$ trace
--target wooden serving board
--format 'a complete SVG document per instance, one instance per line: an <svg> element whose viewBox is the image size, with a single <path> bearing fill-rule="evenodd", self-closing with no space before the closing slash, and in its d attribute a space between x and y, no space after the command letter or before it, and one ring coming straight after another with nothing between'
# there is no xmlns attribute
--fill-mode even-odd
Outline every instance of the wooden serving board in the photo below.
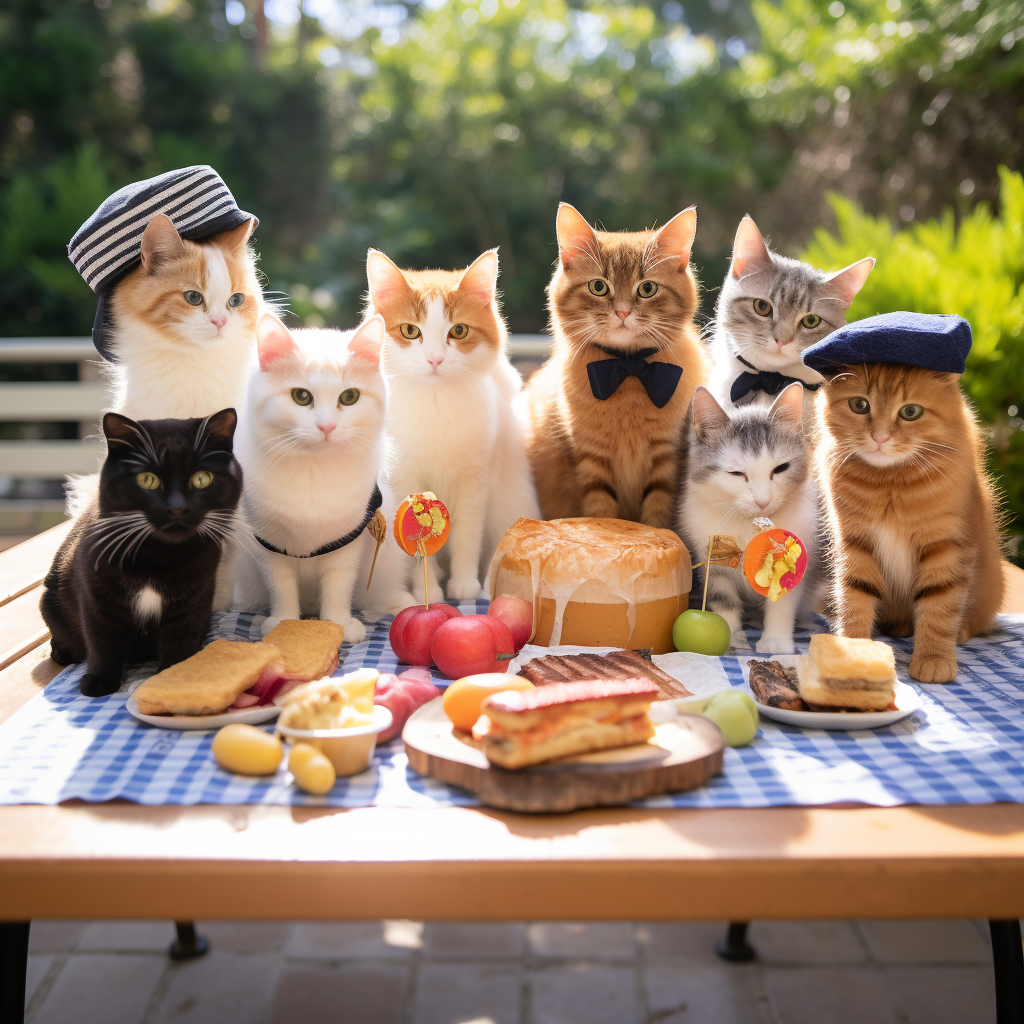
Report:
<svg viewBox="0 0 1024 1024"><path fill-rule="evenodd" d="M647 743L566 758L514 771L490 765L483 753L466 734L456 733L443 711L440 697L417 710L408 720L402 735L410 765L420 774L473 791L486 806L515 811L557 813L588 807L623 804L653 794L697 788L722 770L724 741L719 728L703 716L686 714L669 723L657 726L655 737Z"/></svg>

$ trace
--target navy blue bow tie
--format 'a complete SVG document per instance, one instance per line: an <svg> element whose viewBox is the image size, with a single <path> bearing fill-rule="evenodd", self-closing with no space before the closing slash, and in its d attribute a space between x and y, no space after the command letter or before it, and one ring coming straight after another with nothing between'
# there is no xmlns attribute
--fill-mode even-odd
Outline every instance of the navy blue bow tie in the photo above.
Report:
<svg viewBox="0 0 1024 1024"><path fill-rule="evenodd" d="M656 408L663 408L672 398L683 372L681 367L672 363L662 362L647 363L647 358L656 353L657 349L649 348L624 356L609 352L612 358L587 363L587 372L594 397L601 401L609 399L627 377L634 376L639 379L648 396ZM596 346L606 352L610 351L600 346Z"/></svg>
<svg viewBox="0 0 1024 1024"><path fill-rule="evenodd" d="M805 390L814 391L819 388L821 384L811 384L796 378L772 371L760 371L737 354L739 361L757 372L743 372L737 377L732 386L730 394L731 401L735 403L749 393L761 391L770 396L776 395L787 386L793 383L800 383Z"/></svg>

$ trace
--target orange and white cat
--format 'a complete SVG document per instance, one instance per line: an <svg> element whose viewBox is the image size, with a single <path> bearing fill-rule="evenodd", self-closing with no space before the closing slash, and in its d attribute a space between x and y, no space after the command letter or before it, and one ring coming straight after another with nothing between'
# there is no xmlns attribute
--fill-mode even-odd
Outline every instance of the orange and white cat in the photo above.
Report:
<svg viewBox="0 0 1024 1024"><path fill-rule="evenodd" d="M149 222L141 240L141 264L117 285L110 300L111 345L116 361L110 371L115 391L113 402L115 410L136 419L202 417L227 407L240 408L256 352L256 327L263 310L262 293L256 276L254 255L247 243L254 224L251 219L233 230L198 242L182 239L169 218L158 214Z"/></svg>
<svg viewBox="0 0 1024 1024"><path fill-rule="evenodd" d="M698 304L698 285L689 262L696 226L695 209L685 209L657 230L634 232L596 232L571 205L560 205L556 225L560 259L548 290L553 335L553 356L530 380L521 401L528 428L528 449L544 518L587 516L627 519L662 528L673 527L681 430L695 389L707 381L710 364L693 321ZM660 402L675 383L671 395L659 408L641 377L626 375L606 399L596 398L587 364L634 356L627 366L669 381L655 396Z"/></svg>
<svg viewBox="0 0 1024 1024"><path fill-rule="evenodd" d="M973 415L958 386L958 375L901 365L868 364L845 367L817 396L817 409L821 440L817 457L832 535L837 632L849 637L870 637L874 628L895 636L915 635L910 675L923 682L947 683L957 676L956 644L988 630L1002 603L1004 584L996 500L985 472L981 436Z"/></svg>
<svg viewBox="0 0 1024 1024"><path fill-rule="evenodd" d="M511 404L521 388L521 379L507 358L507 332L496 301L497 251L487 251L463 271L401 270L381 252L370 250L367 263L369 290L368 315L381 314L387 327L381 363L389 386L387 431L391 447L389 479L398 500L410 493L432 490L449 508L452 524L448 544L429 561L432 595L440 597L438 559L449 569L444 591L449 599L476 598L498 541L510 525L521 516L537 518L539 513L523 437ZM422 601L422 580L417 572L413 580L413 593Z"/></svg>

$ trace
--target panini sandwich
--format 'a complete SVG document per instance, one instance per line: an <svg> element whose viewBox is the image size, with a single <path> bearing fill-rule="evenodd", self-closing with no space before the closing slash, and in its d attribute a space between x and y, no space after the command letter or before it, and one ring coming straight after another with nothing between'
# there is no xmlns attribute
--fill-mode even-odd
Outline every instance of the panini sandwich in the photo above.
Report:
<svg viewBox="0 0 1024 1024"><path fill-rule="evenodd" d="M507 769L518 769L556 758L645 742L655 734L648 714L650 704L661 692L655 684L646 679L632 678L621 680L593 680L552 684L526 691L506 691L487 698L483 703L481 716L472 730L489 762Z"/></svg>

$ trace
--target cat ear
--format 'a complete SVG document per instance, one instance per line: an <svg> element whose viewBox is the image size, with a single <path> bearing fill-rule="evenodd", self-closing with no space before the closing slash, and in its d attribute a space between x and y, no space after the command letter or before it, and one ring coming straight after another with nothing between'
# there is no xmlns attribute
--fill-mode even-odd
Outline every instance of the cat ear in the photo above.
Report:
<svg viewBox="0 0 1024 1024"><path fill-rule="evenodd" d="M375 306L407 291L408 283L400 269L383 253L374 249L369 249L367 257L367 276L371 301Z"/></svg>
<svg viewBox="0 0 1024 1024"><path fill-rule="evenodd" d="M848 307L866 282L868 276L874 266L875 260L869 257L861 260L845 268L830 275L826 279L829 294L841 300Z"/></svg>
<svg viewBox="0 0 1024 1024"><path fill-rule="evenodd" d="M205 436L230 453L232 449L233 436L237 425L237 414L235 408L228 408L211 415L205 422Z"/></svg>
<svg viewBox="0 0 1024 1024"><path fill-rule="evenodd" d="M766 269L771 270L773 266L767 247L754 221L747 214L741 221L736 231L730 274L732 278L737 280L751 273Z"/></svg>
<svg viewBox="0 0 1024 1024"><path fill-rule="evenodd" d="M694 428L699 440L704 441L711 432L725 426L729 423L729 417L707 389L699 386L694 393L692 407Z"/></svg>
<svg viewBox="0 0 1024 1024"><path fill-rule="evenodd" d="M265 371L276 361L289 355L295 351L297 346L287 329L276 317L269 313L265 313L260 320L257 329L257 341L260 370Z"/></svg>
<svg viewBox="0 0 1024 1024"><path fill-rule="evenodd" d="M375 368L379 365L380 353L385 333L385 321L380 315L376 315L359 326L348 343L347 349L354 357L369 363Z"/></svg>
<svg viewBox="0 0 1024 1024"><path fill-rule="evenodd" d="M586 255L599 263L600 248L596 234L589 224L575 208L564 202L559 205L556 221L556 233L562 264L567 269L575 258Z"/></svg>
<svg viewBox="0 0 1024 1024"><path fill-rule="evenodd" d="M653 241L661 251L680 258L680 265L678 269L683 270L688 266L696 229L696 208L692 206L672 217L655 235Z"/></svg>
<svg viewBox="0 0 1024 1024"><path fill-rule="evenodd" d="M770 415L775 419L790 423L798 426L802 425L802 418L804 390L802 384L797 382L789 385L778 395L771 406Z"/></svg>
<svg viewBox="0 0 1024 1024"><path fill-rule="evenodd" d="M255 221L249 218L242 224L230 231L213 236L212 242L222 248L233 253L241 251L249 239L255 227Z"/></svg>
<svg viewBox="0 0 1024 1024"><path fill-rule="evenodd" d="M117 442L133 447L139 442L143 432L139 424L127 417L117 413L109 412L104 415L102 425L105 437L108 443ZM116 453L118 449L110 449L111 453Z"/></svg>
<svg viewBox="0 0 1024 1024"><path fill-rule="evenodd" d="M495 297L498 269L497 249L492 249L479 256L465 272L459 282L459 291L466 295L483 302L488 303L492 302Z"/></svg>
<svg viewBox="0 0 1024 1024"><path fill-rule="evenodd" d="M182 255L186 249L173 223L166 215L157 214L149 222L143 234L141 242L141 254L142 264L147 273L151 273L164 260Z"/></svg>

